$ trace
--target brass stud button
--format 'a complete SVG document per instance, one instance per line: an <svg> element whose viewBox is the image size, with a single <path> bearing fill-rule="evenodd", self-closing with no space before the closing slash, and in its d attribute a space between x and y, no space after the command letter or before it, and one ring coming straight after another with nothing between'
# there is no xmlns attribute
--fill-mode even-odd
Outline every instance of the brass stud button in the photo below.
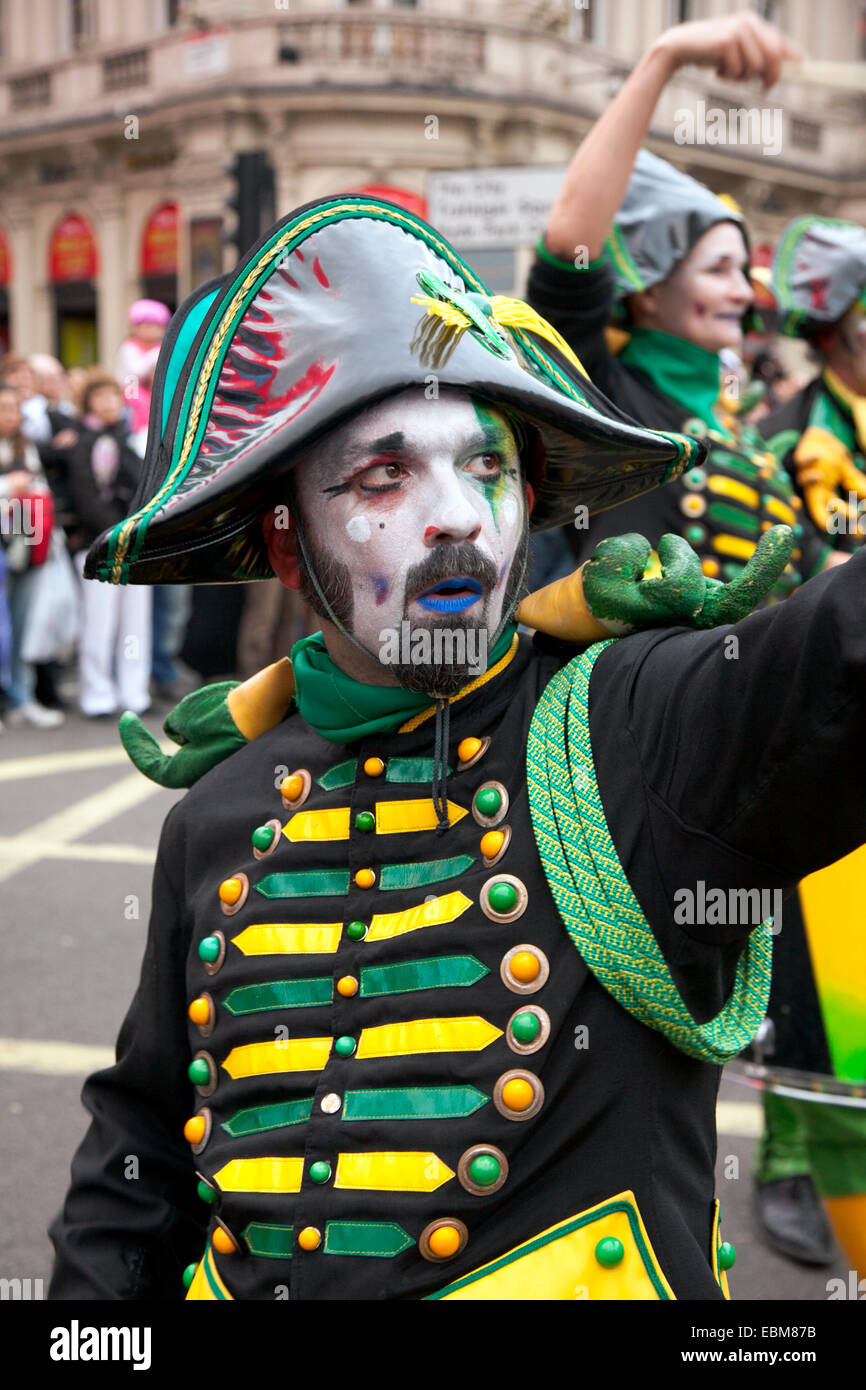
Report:
<svg viewBox="0 0 866 1390"><path fill-rule="evenodd" d="M465 1247L468 1241L468 1230L465 1224L457 1218L446 1217L432 1221L424 1228L419 1239L419 1251L422 1257L434 1263L440 1263L455 1258Z"/></svg>
<svg viewBox="0 0 866 1390"><path fill-rule="evenodd" d="M466 1150L459 1160L457 1172L458 1179L465 1189L474 1195L486 1196L500 1189L507 1179L509 1168L506 1156L500 1149L490 1145L478 1144Z"/></svg>
<svg viewBox="0 0 866 1390"><path fill-rule="evenodd" d="M477 823L485 827L491 827L499 824L507 816L509 805L509 795L504 785L497 781L489 781L482 784L475 792L472 802L472 814Z"/></svg>
<svg viewBox="0 0 866 1390"><path fill-rule="evenodd" d="M482 910L490 920L501 923L506 923L516 920L525 912L528 902L528 893L521 880L511 875L500 873L485 882L479 896L479 904Z"/></svg>
<svg viewBox="0 0 866 1390"><path fill-rule="evenodd" d="M223 933L218 930L206 937L199 943L198 953L207 974L214 975L220 970L224 962L226 950L226 942Z"/></svg>
<svg viewBox="0 0 866 1390"><path fill-rule="evenodd" d="M550 1035L551 1024L549 1016L545 1010L533 1005L523 1005L510 1018L506 1027L506 1040L510 1050L523 1055L532 1054L544 1046Z"/></svg>
<svg viewBox="0 0 866 1390"><path fill-rule="evenodd" d="M542 1107L544 1100L544 1088L538 1077L528 1071L512 1070L503 1074L496 1083L493 1094L494 1104L499 1113L511 1120L521 1122L532 1118Z"/></svg>
<svg viewBox="0 0 866 1390"><path fill-rule="evenodd" d="M545 954L536 945L520 944L510 949L502 959L500 970L502 981L512 992L528 994L536 992L543 987L549 976L549 963Z"/></svg>
<svg viewBox="0 0 866 1390"><path fill-rule="evenodd" d="M241 909L247 898L249 891L249 878L242 872L238 872L225 879L219 886L218 893L221 909L224 915L234 915Z"/></svg>
<svg viewBox="0 0 866 1390"><path fill-rule="evenodd" d="M283 779L280 785L280 793L284 808L288 810L297 809L309 796L312 785L311 773L306 769L301 768L296 770Z"/></svg>
<svg viewBox="0 0 866 1390"><path fill-rule="evenodd" d="M252 840L254 857L259 860L272 853L277 848L282 830L282 823L277 817L267 821L253 832Z"/></svg>

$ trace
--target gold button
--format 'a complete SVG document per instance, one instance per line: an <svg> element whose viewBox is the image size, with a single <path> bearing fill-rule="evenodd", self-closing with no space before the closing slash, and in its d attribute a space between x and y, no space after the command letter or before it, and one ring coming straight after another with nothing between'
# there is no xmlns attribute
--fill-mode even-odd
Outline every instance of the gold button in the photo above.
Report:
<svg viewBox="0 0 866 1390"><path fill-rule="evenodd" d="M299 1232L298 1239L298 1243L301 1249L305 1251L313 1251L317 1249L321 1242L321 1233L316 1227L305 1227Z"/></svg>
<svg viewBox="0 0 866 1390"><path fill-rule="evenodd" d="M371 777L376 777L381 776L385 769L385 765L382 759L378 757L370 757L365 760L363 765L365 773Z"/></svg>

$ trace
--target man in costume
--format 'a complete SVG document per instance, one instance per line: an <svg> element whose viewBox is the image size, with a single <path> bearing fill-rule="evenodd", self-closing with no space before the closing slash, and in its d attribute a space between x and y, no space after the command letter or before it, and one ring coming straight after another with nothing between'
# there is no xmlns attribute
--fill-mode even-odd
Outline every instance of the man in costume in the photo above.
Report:
<svg viewBox="0 0 866 1390"><path fill-rule="evenodd" d="M183 701L166 725L181 748L167 759L130 716L123 733L139 764L168 785L195 785L165 821L154 878L153 912L139 991L120 1033L117 1065L89 1079L83 1095L94 1121L74 1161L71 1192L52 1230L58 1257L51 1297L178 1298L186 1265L191 1299L723 1298L734 1251L721 1240L713 1183L718 1065L744 1047L765 1014L771 937L753 904L866 839L866 810L847 746L862 717L866 647L847 615L860 600L860 556L789 603L738 622L739 661L724 660L722 623L771 586L787 560L789 540L772 532L740 585L715 585L678 537L659 547L667 576L643 580L648 544L629 536L577 577L517 610L541 632L534 642L514 632L528 526L562 525L579 501L593 510L615 504L700 461L700 443L633 426L595 390L555 331L521 302L492 296L441 237L410 213L372 199L344 196L306 206L265 235L232 275L195 293L172 322L157 372L146 473L137 511L90 549L88 574L110 582L212 582L280 576L318 607L324 630L243 687L213 687ZM734 912L682 919L675 902L697 883L746 898ZM611 624L666 620L679 625L600 643ZM436 658L435 637L455 642L458 654ZM139 1180L125 1180L126 1154L139 1155Z"/></svg>

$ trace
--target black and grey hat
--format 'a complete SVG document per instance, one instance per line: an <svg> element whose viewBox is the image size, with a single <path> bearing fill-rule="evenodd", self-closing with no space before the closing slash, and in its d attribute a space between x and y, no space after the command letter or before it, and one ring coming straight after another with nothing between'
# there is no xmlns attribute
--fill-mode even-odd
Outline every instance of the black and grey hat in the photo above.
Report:
<svg viewBox="0 0 866 1390"><path fill-rule="evenodd" d="M181 305L163 342L154 382L147 453L132 515L102 535L88 552L85 575L113 583L203 583L272 578L260 524L299 451L352 415L390 395L416 385L458 388L483 401L508 409L528 426L535 455L528 463L536 494L532 528L543 529L570 521L578 502L597 512L649 490L698 461L703 446L683 436L640 428L598 393L559 334L523 302L493 295L436 231L404 208L355 194L321 200L295 211L264 235L233 272L200 288Z"/></svg>
<svg viewBox="0 0 866 1390"><path fill-rule="evenodd" d="M781 330L788 336L807 336L815 327L837 321L863 296L866 289L866 229L854 223L838 219L803 216L792 221L781 236L773 262L772 287L779 309Z"/></svg>

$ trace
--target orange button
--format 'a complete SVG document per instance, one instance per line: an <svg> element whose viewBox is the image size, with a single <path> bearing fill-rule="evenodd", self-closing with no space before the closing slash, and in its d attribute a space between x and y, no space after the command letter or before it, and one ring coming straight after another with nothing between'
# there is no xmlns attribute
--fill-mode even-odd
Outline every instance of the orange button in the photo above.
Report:
<svg viewBox="0 0 866 1390"><path fill-rule="evenodd" d="M445 1258L455 1255L459 1249L461 1237L459 1231L455 1226L448 1224L436 1228L429 1236L428 1243L431 1253L441 1258Z"/></svg>
<svg viewBox="0 0 866 1390"><path fill-rule="evenodd" d="M243 891L243 883L237 878L233 877L225 880L221 883L218 891L220 900L228 906L233 906L240 898Z"/></svg>
<svg viewBox="0 0 866 1390"><path fill-rule="evenodd" d="M312 1251L318 1248L321 1241L321 1234L315 1227L305 1227L300 1232L298 1236L298 1243L301 1249L305 1251Z"/></svg>
<svg viewBox="0 0 866 1390"><path fill-rule="evenodd" d="M706 558L701 561L701 570L705 576L714 578L718 575L720 567L717 561L711 558Z"/></svg>
<svg viewBox="0 0 866 1390"><path fill-rule="evenodd" d="M354 879L357 886L366 889L372 887L375 882L375 874L371 869L365 868L356 872Z"/></svg>
<svg viewBox="0 0 866 1390"><path fill-rule="evenodd" d="M501 1094L503 1104L510 1110L517 1112L521 1112L529 1108L535 1098L533 1086L525 1079L517 1077L511 1079L504 1084Z"/></svg>
<svg viewBox="0 0 866 1390"><path fill-rule="evenodd" d="M194 1116L189 1119L184 1126L183 1135L189 1143L193 1145L200 1143L204 1136L206 1128L206 1122L204 1116Z"/></svg>
<svg viewBox="0 0 866 1390"><path fill-rule="evenodd" d="M280 794L288 801L294 801L300 796L303 789L303 779L297 772L282 779L280 786Z"/></svg>
<svg viewBox="0 0 866 1390"><path fill-rule="evenodd" d="M192 1001L188 1010L188 1015L191 1021L200 1026L206 1026L210 1019L210 1006L208 1000L202 996Z"/></svg>
<svg viewBox="0 0 866 1390"><path fill-rule="evenodd" d="M496 830L486 832L480 842L480 847L483 857L490 859L495 858L501 848L505 838L504 832Z"/></svg>
<svg viewBox="0 0 866 1390"><path fill-rule="evenodd" d="M385 769L385 765L382 759L378 757L368 757L363 764L365 773L369 776L374 777L381 776Z"/></svg>
<svg viewBox="0 0 866 1390"><path fill-rule="evenodd" d="M458 748L458 756L461 762L465 762L469 761L476 756L482 746L482 739L475 737L467 737L460 741Z"/></svg>
<svg viewBox="0 0 866 1390"><path fill-rule="evenodd" d="M337 992L344 997L352 997L357 993L358 987L358 980L354 977L348 975L341 978L337 983Z"/></svg>
<svg viewBox="0 0 866 1390"><path fill-rule="evenodd" d="M531 983L537 978L541 967L539 959L532 951L520 951L515 954L510 961L509 970L514 979L521 983Z"/></svg>
<svg viewBox="0 0 866 1390"><path fill-rule="evenodd" d="M232 1237L221 1227L217 1227L214 1232L212 1239L213 1247L220 1253L228 1255L236 1252L237 1246Z"/></svg>

